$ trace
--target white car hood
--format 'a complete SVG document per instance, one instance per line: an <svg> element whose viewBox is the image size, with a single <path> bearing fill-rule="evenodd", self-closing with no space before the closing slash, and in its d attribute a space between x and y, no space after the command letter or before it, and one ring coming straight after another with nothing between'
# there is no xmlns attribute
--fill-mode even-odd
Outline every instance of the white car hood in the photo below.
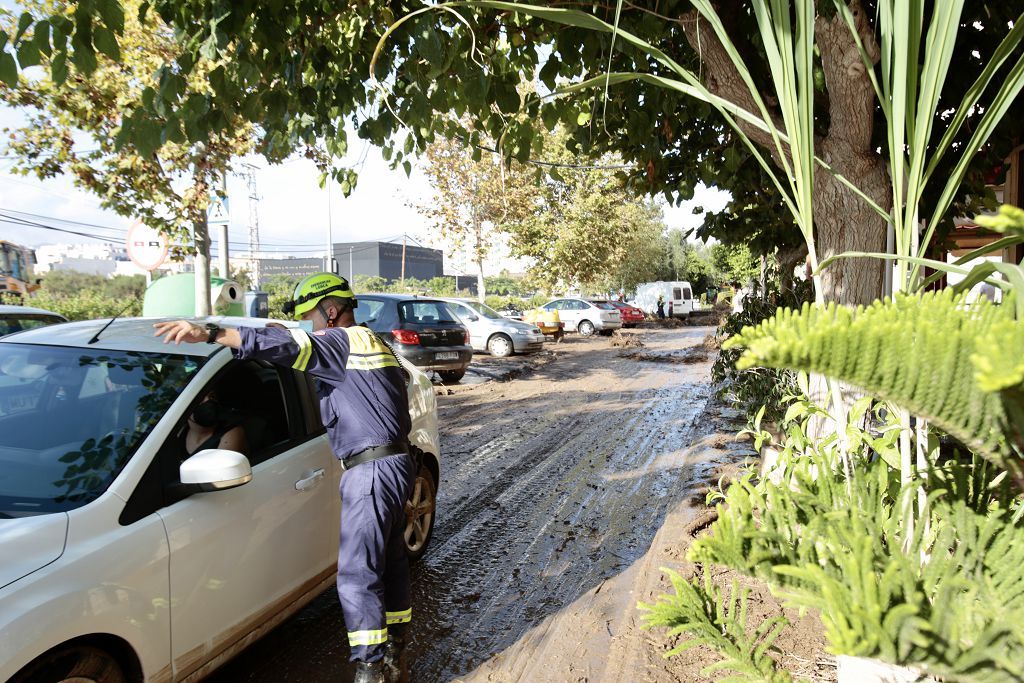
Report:
<svg viewBox="0 0 1024 683"><path fill-rule="evenodd" d="M65 549L68 526L68 517L66 513L56 513L10 519L0 519L0 546L3 550L0 560L0 589L52 562L61 556Z"/></svg>

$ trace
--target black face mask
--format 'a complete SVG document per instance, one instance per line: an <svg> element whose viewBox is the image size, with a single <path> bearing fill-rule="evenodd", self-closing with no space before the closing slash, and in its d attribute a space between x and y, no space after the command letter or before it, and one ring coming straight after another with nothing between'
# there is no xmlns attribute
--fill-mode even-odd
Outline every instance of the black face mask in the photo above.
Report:
<svg viewBox="0 0 1024 683"><path fill-rule="evenodd" d="M197 425L208 428L216 425L220 416L220 405L215 401L211 400L202 403L197 406L191 414L191 418Z"/></svg>

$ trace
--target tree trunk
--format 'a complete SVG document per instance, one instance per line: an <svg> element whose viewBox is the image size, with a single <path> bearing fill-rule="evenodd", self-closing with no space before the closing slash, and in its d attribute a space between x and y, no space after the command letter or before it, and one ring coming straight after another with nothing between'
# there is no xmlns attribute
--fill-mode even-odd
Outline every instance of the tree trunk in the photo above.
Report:
<svg viewBox="0 0 1024 683"><path fill-rule="evenodd" d="M821 170L816 176L813 198L815 215L816 243L819 262L838 254L849 251L885 252L886 222L858 196L828 173ZM867 258L850 258L836 261L821 271L822 287L826 300L844 304L869 304L883 294L883 262ZM857 184L862 190L886 209L890 197L888 172L880 157L873 155L852 163L836 161L837 171Z"/></svg>
<svg viewBox="0 0 1024 683"><path fill-rule="evenodd" d="M805 261L808 254L806 244L801 244L798 246L779 250L775 256L779 264L780 276L780 293L784 295L788 295L792 293L794 289L794 274L798 265Z"/></svg>
<svg viewBox="0 0 1024 683"><path fill-rule="evenodd" d="M194 241L196 252L194 259L195 281L195 317L203 317L211 315L210 259L210 240L205 212L196 222L194 228Z"/></svg>
<svg viewBox="0 0 1024 683"><path fill-rule="evenodd" d="M478 294L478 299L481 304L484 303L485 297L484 265L485 255L485 251L483 247L483 237L482 232L483 228L481 224L477 221L475 228L476 243L474 253L475 257L474 261L477 266Z"/></svg>
<svg viewBox="0 0 1024 683"><path fill-rule="evenodd" d="M828 97L830 124L826 134L815 139L816 154L883 208L888 210L892 194L884 159L876 152L872 140L875 102L875 93L856 42L837 12L831 19L819 15L815 22L815 44L819 51ZM875 252L885 251L886 223L863 200L819 165L815 170L813 197L816 249L819 261L848 250ZM702 62L708 89L751 112L759 112L755 101L728 53L707 21L700 21L694 12L683 17L681 25L687 40ZM866 259L842 259L822 271L822 293L825 300L846 304L869 304L882 293L882 264ZM862 43L870 57L879 59L873 29L860 0L849 0ZM769 134L752 126L742 125L743 130L754 143L768 150L781 169L782 161ZM773 115L774 126L784 131L781 116Z"/></svg>

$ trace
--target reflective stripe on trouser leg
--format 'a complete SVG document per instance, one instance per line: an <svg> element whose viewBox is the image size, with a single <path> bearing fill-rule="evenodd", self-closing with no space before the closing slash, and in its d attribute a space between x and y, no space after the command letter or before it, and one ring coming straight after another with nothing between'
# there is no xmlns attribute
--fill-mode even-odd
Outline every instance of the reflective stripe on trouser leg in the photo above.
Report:
<svg viewBox="0 0 1024 683"><path fill-rule="evenodd" d="M341 480L342 516L337 581L338 593L344 616L354 661L378 661L383 655L383 644L387 639L387 612L409 612L409 573L403 538L405 523L404 505L410 493L412 478L412 460L407 455L394 455L359 465L345 472ZM396 602L404 597L404 605Z"/></svg>
<svg viewBox="0 0 1024 683"><path fill-rule="evenodd" d="M404 624L410 622L412 610L411 609L401 610L403 611L386 611L386 622L389 626L399 624Z"/></svg>

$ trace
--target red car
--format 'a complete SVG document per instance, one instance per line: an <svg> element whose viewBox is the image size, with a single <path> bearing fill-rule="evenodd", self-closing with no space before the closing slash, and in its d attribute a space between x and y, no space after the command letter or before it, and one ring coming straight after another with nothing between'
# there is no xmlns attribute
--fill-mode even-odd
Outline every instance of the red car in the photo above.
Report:
<svg viewBox="0 0 1024 683"><path fill-rule="evenodd" d="M627 303L615 301L607 301L619 310L621 319L624 327L632 327L645 320L645 313L640 309Z"/></svg>

